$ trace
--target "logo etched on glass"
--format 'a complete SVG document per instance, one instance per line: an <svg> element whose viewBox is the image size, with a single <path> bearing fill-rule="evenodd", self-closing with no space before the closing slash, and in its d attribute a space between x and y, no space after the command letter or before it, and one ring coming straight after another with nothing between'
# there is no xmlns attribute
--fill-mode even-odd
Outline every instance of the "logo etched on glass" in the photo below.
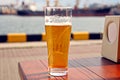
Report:
<svg viewBox="0 0 120 80"><path fill-rule="evenodd" d="M67 24L71 25L71 18L70 17L66 17L56 16L49 16L47 17L46 15L45 20L45 24L48 25L55 25L53 24L58 25L62 25L63 23L63 25Z"/></svg>

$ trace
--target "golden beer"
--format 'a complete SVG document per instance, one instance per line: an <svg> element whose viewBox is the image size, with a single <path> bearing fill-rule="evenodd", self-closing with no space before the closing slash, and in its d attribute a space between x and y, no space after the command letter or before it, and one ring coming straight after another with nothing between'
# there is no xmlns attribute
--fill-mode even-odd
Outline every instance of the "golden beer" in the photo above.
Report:
<svg viewBox="0 0 120 80"><path fill-rule="evenodd" d="M46 38L47 42L48 56L48 70L50 75L55 76L62 76L67 75L68 71L68 55L69 47L71 32L72 22L71 24L72 12L72 8L68 7L46 7L45 12L45 26Z"/></svg>
<svg viewBox="0 0 120 80"><path fill-rule="evenodd" d="M71 25L55 25L57 26L53 25L54 26L50 25L50 26L48 25L46 26L45 27L47 40L48 52L48 64L49 68L67 68L68 66L68 55L70 39L71 29Z"/></svg>

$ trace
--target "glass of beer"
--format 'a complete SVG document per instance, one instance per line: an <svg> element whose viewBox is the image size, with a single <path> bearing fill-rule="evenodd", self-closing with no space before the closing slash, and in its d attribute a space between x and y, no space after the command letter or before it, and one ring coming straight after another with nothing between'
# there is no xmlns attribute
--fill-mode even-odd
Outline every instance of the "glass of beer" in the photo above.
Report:
<svg viewBox="0 0 120 80"><path fill-rule="evenodd" d="M68 58L69 46L70 42L71 30L72 25L71 21L72 17L72 9L69 7L46 7L45 12L45 26L46 38L47 42L48 56L48 70L50 75L55 76L62 76L67 75L68 69Z"/></svg>

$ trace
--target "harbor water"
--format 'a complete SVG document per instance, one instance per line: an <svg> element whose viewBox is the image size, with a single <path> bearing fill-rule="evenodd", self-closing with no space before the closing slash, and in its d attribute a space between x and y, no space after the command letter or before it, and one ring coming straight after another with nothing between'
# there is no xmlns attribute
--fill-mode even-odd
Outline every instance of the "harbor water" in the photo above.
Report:
<svg viewBox="0 0 120 80"><path fill-rule="evenodd" d="M1 15L0 18L0 35L11 33L19 33L34 34L39 34L45 32L44 23L44 17L36 16L32 17L34 16L12 16L8 15L10 16L3 15L5 16ZM105 17L73 17L72 20L72 32L88 31L89 32L103 32Z"/></svg>

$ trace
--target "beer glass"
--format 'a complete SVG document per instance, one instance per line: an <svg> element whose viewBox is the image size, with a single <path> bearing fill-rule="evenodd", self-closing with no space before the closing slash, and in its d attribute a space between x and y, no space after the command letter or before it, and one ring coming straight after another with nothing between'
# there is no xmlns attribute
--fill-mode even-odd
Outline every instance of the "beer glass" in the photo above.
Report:
<svg viewBox="0 0 120 80"><path fill-rule="evenodd" d="M72 13L72 9L69 7L46 7L45 12L45 29L47 42L48 56L48 70L50 75L57 76L63 76L67 74L68 70L68 54L69 48L70 38L72 23L71 24Z"/></svg>

